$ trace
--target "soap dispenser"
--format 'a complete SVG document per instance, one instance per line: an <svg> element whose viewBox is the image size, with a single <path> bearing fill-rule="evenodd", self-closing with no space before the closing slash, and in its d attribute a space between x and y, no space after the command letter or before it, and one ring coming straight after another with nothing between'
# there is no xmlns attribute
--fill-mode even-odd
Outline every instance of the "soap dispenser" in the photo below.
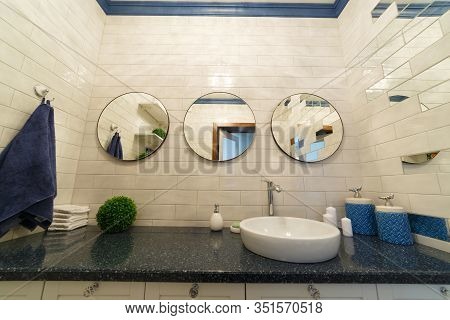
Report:
<svg viewBox="0 0 450 320"><path fill-rule="evenodd" d="M219 211L219 205L215 203L215 207L214 212L211 216L210 221L210 229L213 231L220 231L223 229L224 223L223 219Z"/></svg>
<svg viewBox="0 0 450 320"><path fill-rule="evenodd" d="M394 194L390 194L379 198L385 201L385 206L376 206L376 217L378 233L380 240L394 244L403 245L413 245L413 238L407 213L403 207L393 206L392 202L394 198Z"/></svg>
<svg viewBox="0 0 450 320"><path fill-rule="evenodd" d="M354 193L353 198L347 198L345 201L345 205L346 217L350 219L352 225L353 233L365 235L377 235L377 227L375 213L375 207L374 202L370 199L361 197L362 186L356 187L348 190Z"/></svg>

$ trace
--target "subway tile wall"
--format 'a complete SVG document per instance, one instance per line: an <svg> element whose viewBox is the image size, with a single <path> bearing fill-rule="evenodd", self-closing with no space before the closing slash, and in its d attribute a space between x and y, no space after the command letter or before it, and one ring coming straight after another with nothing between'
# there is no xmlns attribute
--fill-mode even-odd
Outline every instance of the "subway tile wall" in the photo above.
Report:
<svg viewBox="0 0 450 320"><path fill-rule="evenodd" d="M267 196L265 179L273 180L284 188L285 192L275 195L275 213L281 215L320 219L328 205L338 206L341 216L347 187L353 186L359 174L359 156L350 105L346 100L347 92L343 55L337 19L222 18L218 17L107 17L92 97L90 105L72 202L92 206L91 223L95 223L95 215L99 206L107 199L115 195L126 195L136 199L139 209L136 225L207 226L214 204L219 203L226 222L267 214ZM270 123L272 113L278 103L287 96L301 92L317 94L330 101L341 115L345 126L345 136L343 146L335 155L322 163L309 165L291 160L278 149L271 136ZM157 154L140 163L122 163L110 158L99 146L96 134L96 124L101 111L113 97L132 91L146 92L158 98L169 111L171 123L167 141ZM183 134L183 122L186 111L197 98L214 91L223 91L237 95L246 101L254 111L257 123L257 132L254 143L243 156L230 162L217 164L203 160L189 149Z"/></svg>
<svg viewBox="0 0 450 320"><path fill-rule="evenodd" d="M368 197L374 198L383 193L396 192L396 203L419 213L450 217L448 210L450 192L448 171L450 152L442 153L440 163L429 169L419 170L402 166L399 155L419 150L431 142L441 149L450 148L448 139L441 139L450 133L448 104L421 114L417 99L410 99L391 107L386 95L368 103L363 90L382 79L381 68L349 69L349 62L395 18L396 11L392 8L374 23L369 13L378 1L351 0L339 19L218 18L206 17L106 17L94 0L20 1L8 0L7 4L19 9L83 56L65 47L0 3L0 31L0 148L4 148L21 127L39 102L34 95L33 86L38 83L48 85L56 102L59 203L86 204L92 206L91 221L93 225L98 207L107 199L115 195L128 195L135 199L139 206L138 225L206 226L215 203L220 203L226 222L267 214L267 197L264 179L268 178L283 186L285 192L275 195L275 214L319 219L326 206L337 206L341 216L348 188L362 183ZM201 159L188 148L183 135L183 120L188 107L199 97L212 91L226 91L242 97L254 111L257 121L257 135L251 148L241 157L231 162L216 164ZM171 124L168 140L156 155L140 163L122 163L110 158L101 148L96 137L97 120L102 110L115 96L132 91L148 92L161 100L170 112ZM286 96L301 92L314 93L330 101L342 116L345 129L343 145L335 155L322 163L304 164L290 160L276 146L270 133L270 119L275 106ZM445 52L437 43L428 56L438 60ZM410 65L419 72L426 64L419 54ZM448 34L449 18L441 20L442 33ZM17 230L1 240L27 234L22 230Z"/></svg>
<svg viewBox="0 0 450 320"><path fill-rule="evenodd" d="M391 106L388 95L384 94L369 103L364 90L384 78L380 65L369 68L349 68L348 73L348 85L353 88L349 97L351 101L358 138L358 146L361 165L361 181L364 187L364 195L374 199L383 194L395 193L394 205L404 206L409 211L425 215L431 215L450 219L450 196L448 187L450 179L448 167L450 160L450 138L450 103L445 104L426 112L422 113L419 98L415 96ZM351 47L346 53L345 59L347 64L373 40L380 31L391 23L394 15L390 12L380 21L374 22L370 16L375 1L351 1L339 19L344 48ZM432 26L442 29L443 38L427 48L423 49L409 60L413 76L446 58L450 53L448 45L450 14L449 11ZM443 150L434 160L424 165L403 165L400 156L432 151ZM344 30L355 32L355 38L345 36ZM357 11L363 21L353 18ZM381 204L381 199L376 202Z"/></svg>
<svg viewBox="0 0 450 320"><path fill-rule="evenodd" d="M40 101L35 95L33 87L38 84L46 85L50 90L50 98L57 98L53 103L55 111L57 150L58 195L56 203L70 203L72 196L85 123L87 117L92 87L95 77L96 63L104 25L105 15L94 0L59 0L55 1L41 0L7 0L0 4L0 151L4 149L21 128ZM29 234L25 229L19 228L3 237L0 241ZM43 29L70 47L66 47L56 40L46 34ZM31 19L37 26L27 20L23 14ZM70 49L78 51L82 56L75 53Z"/></svg>

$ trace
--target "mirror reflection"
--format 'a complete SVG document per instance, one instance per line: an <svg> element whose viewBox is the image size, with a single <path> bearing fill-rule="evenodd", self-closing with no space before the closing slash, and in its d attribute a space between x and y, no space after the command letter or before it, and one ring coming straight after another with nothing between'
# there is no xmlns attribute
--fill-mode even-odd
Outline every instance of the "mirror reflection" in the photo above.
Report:
<svg viewBox="0 0 450 320"><path fill-rule="evenodd" d="M447 58L414 77L400 84L388 92L391 106L393 105L414 96L418 96L421 106L421 111L426 111L440 106L450 101L450 81L448 80L450 77L450 58Z"/></svg>
<svg viewBox="0 0 450 320"><path fill-rule="evenodd" d="M376 21L395 1L393 0L381 0L377 5L371 12L373 20Z"/></svg>
<svg viewBox="0 0 450 320"><path fill-rule="evenodd" d="M448 242L450 242L450 235L449 220L441 217L435 217L416 214L409 214L408 216L412 233L422 236Z"/></svg>
<svg viewBox="0 0 450 320"><path fill-rule="evenodd" d="M423 33L428 27L439 19L448 9L448 5L444 2L428 0L419 1L411 0L381 0L371 13L375 23L377 23L378 18L387 11L397 14L397 18L392 20L377 36L374 40L369 43L349 64L349 67L376 67L383 63L383 73L387 76L389 72L394 70L389 65L397 63L399 67L410 58L414 56L417 52L416 44L420 44L420 40L413 40L418 36L424 37L423 41L436 41L436 37L427 38L434 29L430 29L428 33Z"/></svg>
<svg viewBox="0 0 450 320"><path fill-rule="evenodd" d="M446 174L450 172L450 149L444 149L446 150L427 151L418 154L401 156L404 175L425 174L441 174L440 178L444 178Z"/></svg>
<svg viewBox="0 0 450 320"><path fill-rule="evenodd" d="M305 162L315 162L323 160L331 156L338 150L343 138L343 124L339 114L329 102L318 96L307 94L297 94L284 99L278 106L274 112L272 119L272 132L275 140L281 150L294 159Z"/></svg>
<svg viewBox="0 0 450 320"><path fill-rule="evenodd" d="M101 145L106 152L117 159L126 161L139 160L147 158L158 150L166 139L169 128L169 119L167 111L160 101L151 95L144 93L128 93L118 97L106 106L99 119L97 128L98 138Z"/></svg>
<svg viewBox="0 0 450 320"><path fill-rule="evenodd" d="M249 148L253 141L255 133L256 121L252 111L245 101L234 95L227 93L212 93L199 98L190 108L185 116L184 131L186 140L192 150L205 159L215 161L226 161L231 160L241 155Z"/></svg>
<svg viewBox="0 0 450 320"><path fill-rule="evenodd" d="M439 150L434 152L430 152L419 154L404 156L400 157L403 163L412 164L422 164L432 160L439 154Z"/></svg>
<svg viewBox="0 0 450 320"><path fill-rule="evenodd" d="M366 90L367 100L371 101L387 93L391 106L413 97L419 97L421 112L438 107L449 102L450 92L450 59L433 55L433 45L445 40L444 35L442 15L450 9L450 3L435 1L423 1L419 3L408 0L403 1L397 1L398 15L366 50L367 51L354 62L356 66L359 62L363 67L375 67L381 63L383 78ZM381 1L372 14L376 16L382 9L386 9L392 1Z"/></svg>
<svg viewBox="0 0 450 320"><path fill-rule="evenodd" d="M444 194L446 193L445 188L448 179L447 175L450 170L450 149L438 151L406 156L401 157L403 164L403 170L405 175L436 175ZM450 221L446 216L445 210L441 212L431 211L419 204L411 204L409 219L412 232L417 235L444 241L450 241Z"/></svg>

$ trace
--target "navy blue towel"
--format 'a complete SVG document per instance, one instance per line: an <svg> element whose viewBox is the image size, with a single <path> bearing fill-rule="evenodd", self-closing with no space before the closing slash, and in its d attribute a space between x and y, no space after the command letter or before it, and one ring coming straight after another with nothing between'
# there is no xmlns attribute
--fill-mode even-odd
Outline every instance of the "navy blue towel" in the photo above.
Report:
<svg viewBox="0 0 450 320"><path fill-rule="evenodd" d="M108 147L107 152L114 157L120 160L124 159L123 158L123 151L121 142L121 138L119 134L119 133L116 132L113 137Z"/></svg>
<svg viewBox="0 0 450 320"><path fill-rule="evenodd" d="M46 229L51 225L53 218L53 203L57 193L56 170L54 112L49 102L44 104L44 100L28 120L22 129L0 155L0 237L19 224L31 230L39 226Z"/></svg>

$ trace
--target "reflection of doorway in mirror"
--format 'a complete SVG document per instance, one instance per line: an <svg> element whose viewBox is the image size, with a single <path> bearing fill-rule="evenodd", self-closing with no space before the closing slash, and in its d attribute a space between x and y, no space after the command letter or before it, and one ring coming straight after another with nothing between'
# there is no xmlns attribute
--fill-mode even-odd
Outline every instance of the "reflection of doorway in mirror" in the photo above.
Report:
<svg viewBox="0 0 450 320"><path fill-rule="evenodd" d="M226 93L217 92L208 94L196 100L191 106L186 114L184 125L184 134L187 142L191 149L202 158L213 161L227 161L237 158L249 148L254 139L256 128L256 123L254 115L250 107L240 98L234 95Z"/></svg>
<svg viewBox="0 0 450 320"><path fill-rule="evenodd" d="M255 123L214 123L213 125L212 160L217 161L226 161L234 158L247 150L252 143L255 131Z"/></svg>

